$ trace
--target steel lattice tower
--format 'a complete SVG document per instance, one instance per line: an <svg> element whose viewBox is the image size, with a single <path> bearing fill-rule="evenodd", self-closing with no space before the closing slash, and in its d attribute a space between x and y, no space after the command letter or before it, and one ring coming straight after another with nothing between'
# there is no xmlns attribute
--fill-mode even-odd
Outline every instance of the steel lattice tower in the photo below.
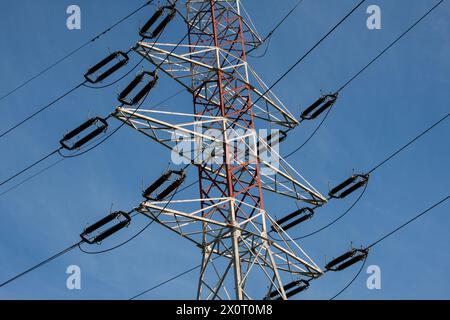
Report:
<svg viewBox="0 0 450 320"><path fill-rule="evenodd" d="M193 93L195 114L219 117L230 120L230 129L247 128L254 129L253 115L251 106L252 102L248 83L240 83L236 81L238 73L246 74L245 66L246 58L245 41L237 1L235 11L231 10L218 2L213 1L209 3L190 1L188 5L188 20L192 27L189 31L191 45L196 47L200 46L213 47L227 54L223 56L213 51L206 52L196 59L200 62L209 63L213 61L217 69L206 83L203 75L196 75L197 68L193 68L193 82L202 85L201 92L210 92L206 98L197 92ZM208 224L204 223L203 256L203 264L200 276L198 297L202 297L204 287L211 288L205 280L207 272L214 273L210 266L211 252L216 248L220 248L221 242L231 242L223 247L233 249L227 253L232 257L229 262L233 264L237 300L244 298L241 258L241 254L247 255L250 249L268 243L255 243L255 239L250 240L250 248L246 248L241 245L240 237L253 237L249 234L243 234L237 227L255 215L264 211L258 160L254 159L253 165L231 161L234 153L226 142L229 138L226 125L229 121L220 123L210 123L209 128L222 129L224 134L223 163L205 168L202 164L198 165L201 199L216 198L230 198L227 204L205 211L203 215L214 220L221 220L230 224L231 228L221 234L209 233ZM244 174L252 183L248 185L239 182ZM274 265L273 256L269 248L268 257L269 264ZM267 234L266 225L262 223L262 232ZM279 282L279 278L276 268L274 276ZM221 70L229 68L230 72L226 73ZM223 271L218 274L227 275ZM227 162L234 162L234 165Z"/></svg>
<svg viewBox="0 0 450 320"><path fill-rule="evenodd" d="M172 199L168 201L147 201L142 203L139 212L196 244L202 251L202 266L200 271L197 295L197 299L247 299L268 297L273 291L286 300L283 282L302 277L316 278L323 272L274 220L264 208L263 193L268 191L314 205L323 204L327 200L318 192L291 166L281 158L275 164L261 157L262 149L276 154L275 145L269 143L269 135L262 139L255 133L259 123L265 124L264 128L293 128L299 124L296 119L256 74L247 62L247 51L260 45L261 41L251 22L246 21L241 12L239 0L218 1L214 0L186 0L186 13L183 18L188 28L189 43L180 45L157 43L139 42L135 50L163 72L183 86L193 95L194 113L165 112L148 109L118 108L115 117L160 143L178 152L179 142L188 140L198 142L193 164L198 168L200 199ZM212 145L221 145L222 152L218 154L208 154ZM245 145L249 149L243 158L238 145ZM283 241L275 243L269 232ZM198 155L206 154L210 156L199 161ZM222 134L212 135L213 130Z"/></svg>

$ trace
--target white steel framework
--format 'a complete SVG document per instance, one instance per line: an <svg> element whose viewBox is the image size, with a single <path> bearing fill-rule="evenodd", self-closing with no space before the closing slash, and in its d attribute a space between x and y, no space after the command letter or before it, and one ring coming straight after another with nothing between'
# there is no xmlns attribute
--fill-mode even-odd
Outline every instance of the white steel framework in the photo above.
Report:
<svg viewBox="0 0 450 320"><path fill-rule="evenodd" d="M157 142L178 153L180 141L195 141L196 155L209 155L201 161L192 157L188 160L197 168L200 194L199 199L180 199L176 197L170 201L144 201L137 211L197 245L202 250L202 266L200 271L197 292L197 299L248 299L269 297L270 292L277 292L282 299L287 298L283 285L294 277L318 278L323 272L299 245L282 229L265 209L263 195L267 191L298 200L318 207L328 201L296 170L280 157L273 144L256 134L257 126L292 129L300 123L268 88L247 62L246 55L248 50L260 44L260 39L251 22L247 22L241 14L240 0L217 1L213 0L186 0L186 14L182 16L188 27L189 43L178 46L166 43L138 42L135 50L157 68L184 87L192 94L195 112L169 112L121 107L116 110L115 117ZM237 142L248 147L245 157L240 157L235 147ZM212 144L223 146L220 155L207 153ZM271 162L261 156L262 150L267 151L280 160ZM220 137L209 134L211 128L220 131ZM275 242L272 238L279 238L284 241Z"/></svg>

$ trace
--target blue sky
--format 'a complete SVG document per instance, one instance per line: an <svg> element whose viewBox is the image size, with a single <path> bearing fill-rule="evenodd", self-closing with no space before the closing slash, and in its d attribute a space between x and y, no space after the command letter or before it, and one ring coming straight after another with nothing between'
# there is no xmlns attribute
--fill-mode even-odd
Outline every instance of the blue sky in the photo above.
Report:
<svg viewBox="0 0 450 320"><path fill-rule="evenodd" d="M323 128L305 148L289 160L322 193L352 174L370 169L393 151L448 112L450 77L450 5L447 1L410 34L345 90ZM104 145L82 157L65 161L46 173L0 198L0 282L8 278L77 241L82 228L108 214L113 203L113 209L130 209L139 202L142 182L150 183L166 169L170 160L170 152L127 127ZM155 224L150 230L128 245L105 255L90 256L74 251L0 290L1 299L125 299L200 262L200 252L189 243ZM348 249L351 241L356 246L367 245L448 194L450 177L449 123L446 122L372 175L365 197L347 217L331 228L300 243L319 265ZM139 0L119 1L34 1L6 2L0 13L0 80L0 94L8 91L91 37L141 4ZM382 10L382 30L368 31L364 5L274 90L296 115L324 92L335 90L435 3L430 0L372 0L368 4L378 4ZM374 248L368 259L368 265L379 265L382 272L382 290L367 290L365 273L340 297L347 299L450 299L450 268L448 203ZM1 159L0 176L2 180L56 148L63 133L79 125L89 117L108 114L117 106L116 93L130 80L126 79L117 85L104 90L82 89L0 141ZM137 29L155 9L149 8L25 88L1 102L0 128L7 128L82 81L84 71L112 51L128 49L138 39ZM348 0L305 0L296 13L280 29L272 40L268 54L261 59L248 60L269 85L337 22L357 2ZM245 0L244 4L261 34L267 33L296 1ZM357 266L341 273L329 274L314 283L299 299L328 299L344 287L357 271ZM145 296L149 299L189 299L195 297L197 274L193 273ZM351 197L345 200L333 202L321 209L312 221L293 230L293 236L316 230L344 211L355 199ZM292 150L308 136L317 123L310 122L297 128L282 147L285 153ZM77 3L82 9L82 30L70 31L65 27L66 7ZM149 107L180 89L169 79L163 79L146 103ZM78 264L82 271L82 290L68 291L65 285L67 265ZM296 209L295 201L270 197L268 210L280 217ZM131 236L147 222L144 218L137 218L131 227L93 250L112 246ZM176 42L183 36L182 25L176 21L164 35L164 41ZM164 106L192 109L192 98L186 93ZM193 187L184 197L196 197L198 191ZM191 170L190 179L196 179L196 172Z"/></svg>

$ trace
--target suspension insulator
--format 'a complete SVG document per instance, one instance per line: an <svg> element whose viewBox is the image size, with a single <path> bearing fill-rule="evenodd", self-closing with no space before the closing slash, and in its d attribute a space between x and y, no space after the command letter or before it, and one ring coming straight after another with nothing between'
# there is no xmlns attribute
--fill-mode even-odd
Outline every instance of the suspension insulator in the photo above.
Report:
<svg viewBox="0 0 450 320"><path fill-rule="evenodd" d="M330 198L340 199L344 198L350 194L363 187L367 184L369 179L369 175L359 174L355 175L354 175L339 185L332 189L329 193Z"/></svg>
<svg viewBox="0 0 450 320"><path fill-rule="evenodd" d="M291 228L306 221L311 219L314 215L315 213L313 209L311 208L306 207L298 210L275 222L285 231L286 231ZM292 220L300 215L298 219L293 221L289 223L288 222ZM272 231L275 231L275 227L273 225L272 227ZM283 226L286 222L287 224Z"/></svg>
<svg viewBox="0 0 450 320"><path fill-rule="evenodd" d="M148 39L153 39L159 36L162 32L173 19L176 15L176 11L175 6L165 6L157 10L154 14L144 25L141 29L139 33L141 37ZM167 14L156 27L152 30L150 30L157 21L162 17L164 13L168 13Z"/></svg>
<svg viewBox="0 0 450 320"><path fill-rule="evenodd" d="M156 201L160 201L164 199L173 192L181 186L185 180L186 176L184 171L176 171L170 170L159 178L142 193L143 197L148 200ZM156 191L165 183L174 175L178 176L178 178L168 185L168 186L158 193Z"/></svg>
<svg viewBox="0 0 450 320"><path fill-rule="evenodd" d="M96 117L90 119L75 129L69 132L65 135L63 137L60 141L60 145L65 149L71 151L77 149L81 147L90 141L104 132L108 128L108 124L106 120L100 117ZM83 132L88 130L91 129L91 131L84 136L75 141L71 142L71 140Z"/></svg>
<svg viewBox="0 0 450 320"><path fill-rule="evenodd" d="M302 113L301 118L304 120L311 120L315 119L326 110L334 105L337 99L338 95L338 93L334 93L336 94L329 94L325 95L320 98L309 107Z"/></svg>
<svg viewBox="0 0 450 320"><path fill-rule="evenodd" d="M172 174L172 171L168 171L168 172L164 174L159 178L143 192L143 197L149 199L151 199L151 194L155 191L167 181L169 180Z"/></svg>
<svg viewBox="0 0 450 320"><path fill-rule="evenodd" d="M89 69L84 76L87 81L93 84L100 82L104 80L128 63L129 59L128 55L123 52L120 51L113 53ZM108 68L105 67L118 58L118 62ZM106 70L99 75L93 77L99 70L104 69Z"/></svg>
<svg viewBox="0 0 450 320"><path fill-rule="evenodd" d="M272 133L267 136L263 141L264 143L258 140L257 144L257 148L259 152L260 153L266 150L268 146L271 147L282 142L286 140L287 136L286 132L282 130L278 130L276 134L273 135Z"/></svg>
<svg viewBox="0 0 450 320"><path fill-rule="evenodd" d="M352 249L352 250L334 259L325 266L326 269L330 271L341 271L355 264L360 261L364 260L367 256L368 254L368 250L366 249Z"/></svg>
<svg viewBox="0 0 450 320"><path fill-rule="evenodd" d="M131 217L127 212L117 211L119 212L114 212L90 226L86 228L80 236L83 241L90 244L98 243L114 234L127 226L131 221ZM93 238L89 236L94 232L98 230L114 220L121 218L124 219L115 225L101 232Z"/></svg>
<svg viewBox="0 0 450 320"><path fill-rule="evenodd" d="M297 280L283 286L287 298L291 297L295 295L308 289L310 285L309 281L303 280ZM278 290L273 290L269 295L269 299L276 300L282 300L282 296Z"/></svg>
<svg viewBox="0 0 450 320"><path fill-rule="evenodd" d="M163 200L164 199L181 186L184 182L186 178L184 172L181 172L180 175L181 176L177 179L170 185L167 188L157 195L157 201Z"/></svg>
<svg viewBox="0 0 450 320"><path fill-rule="evenodd" d="M158 77L156 72L150 72L144 71L139 74L119 95L118 99L122 104L132 106L130 105L135 105L139 103L155 86L157 82ZM138 92L132 99L128 99L128 97L136 88L140 83L144 81L146 76L150 78L147 83Z"/></svg>

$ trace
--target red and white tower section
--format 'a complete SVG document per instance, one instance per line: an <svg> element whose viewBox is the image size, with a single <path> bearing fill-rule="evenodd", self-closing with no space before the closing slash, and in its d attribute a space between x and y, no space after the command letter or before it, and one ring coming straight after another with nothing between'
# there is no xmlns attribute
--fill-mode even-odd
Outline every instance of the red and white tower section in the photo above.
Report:
<svg viewBox="0 0 450 320"><path fill-rule="evenodd" d="M134 50L158 68L159 76L167 75L193 96L191 100L171 111L158 111L144 105L141 109L118 107L115 117L181 156L191 164L187 170L188 175L198 175L199 198L183 199L180 193L171 198L149 200L142 203L139 212L195 244L201 250L201 266L199 270L197 299L236 299L287 298L285 283L301 284L300 280L320 277L323 272L304 250L281 227L264 202L264 196L293 199L311 207L323 205L327 200L292 166L279 155L278 147L282 142L285 133L300 124L298 120L265 84L247 62L247 53L262 44L255 27L238 0L187 0L182 11L178 0L177 13L187 28L188 36L183 44L139 42ZM180 149L181 142L192 142L194 151L187 156ZM261 135L261 129L265 129L265 135Z"/></svg>

